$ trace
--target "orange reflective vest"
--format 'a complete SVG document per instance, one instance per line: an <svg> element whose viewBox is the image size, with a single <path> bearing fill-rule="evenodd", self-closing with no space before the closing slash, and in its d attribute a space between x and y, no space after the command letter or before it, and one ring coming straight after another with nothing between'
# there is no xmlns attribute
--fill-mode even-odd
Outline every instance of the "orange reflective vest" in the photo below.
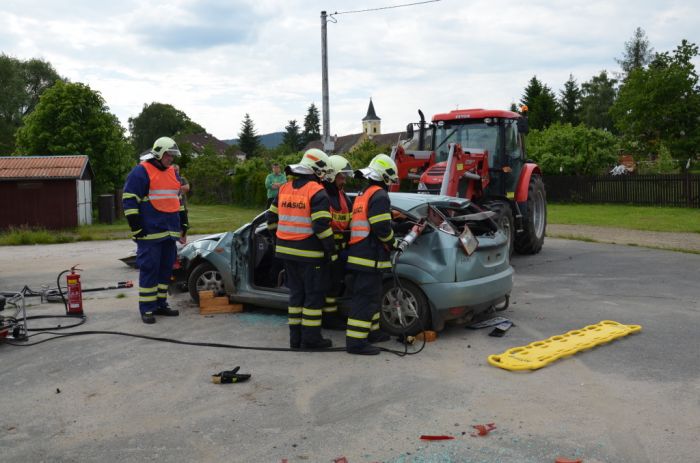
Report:
<svg viewBox="0 0 700 463"><path fill-rule="evenodd" d="M332 204L330 208L331 216L331 226L334 232L341 232L347 230L350 224L351 216L344 192L339 189L339 199L340 209L338 210L334 209Z"/></svg>
<svg viewBox="0 0 700 463"><path fill-rule="evenodd" d="M282 186L279 190L278 197L278 223L276 235L280 239L284 240L299 241L311 237L313 234L311 212L311 199L315 194L324 189L322 185L314 181L307 182L305 185L298 189L293 188L292 180Z"/></svg>
<svg viewBox="0 0 700 463"><path fill-rule="evenodd" d="M180 209L180 204L179 193L181 185L176 176L174 168L172 166L163 171L150 163L145 161L140 164L146 169L149 179L149 183L148 200L155 209L161 212L169 213L178 212Z"/></svg>
<svg viewBox="0 0 700 463"><path fill-rule="evenodd" d="M358 243L368 237L370 232L370 225L368 220L367 211L371 197L378 191L382 189L380 186L372 185L366 189L363 193L355 198L352 214L351 227L351 234L349 244L352 245Z"/></svg>

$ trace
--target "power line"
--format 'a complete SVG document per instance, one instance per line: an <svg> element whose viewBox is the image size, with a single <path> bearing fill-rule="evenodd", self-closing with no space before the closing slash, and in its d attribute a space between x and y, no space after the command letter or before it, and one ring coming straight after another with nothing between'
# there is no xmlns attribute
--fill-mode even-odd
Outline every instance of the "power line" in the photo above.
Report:
<svg viewBox="0 0 700 463"><path fill-rule="evenodd" d="M338 12L337 11L328 15L332 17L336 15L358 13L374 11L392 9L398 8L418 5L437 2L441 0L427 0L423 1L405 4L390 6L376 8Z"/></svg>

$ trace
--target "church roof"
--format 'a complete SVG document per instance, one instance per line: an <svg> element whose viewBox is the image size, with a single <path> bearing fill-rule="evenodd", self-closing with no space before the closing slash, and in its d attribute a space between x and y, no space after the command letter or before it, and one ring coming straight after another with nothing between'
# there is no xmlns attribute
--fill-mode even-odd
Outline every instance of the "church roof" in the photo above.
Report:
<svg viewBox="0 0 700 463"><path fill-rule="evenodd" d="M376 121L374 120L379 121L381 120L376 114L371 97L370 99L367 114L362 120L365 121L369 120Z"/></svg>

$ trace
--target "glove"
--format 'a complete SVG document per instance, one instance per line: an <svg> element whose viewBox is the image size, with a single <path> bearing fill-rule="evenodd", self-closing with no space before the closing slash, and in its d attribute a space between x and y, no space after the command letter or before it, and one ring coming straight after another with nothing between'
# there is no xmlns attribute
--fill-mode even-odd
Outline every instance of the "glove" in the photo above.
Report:
<svg viewBox="0 0 700 463"><path fill-rule="evenodd" d="M250 374L237 374L237 372L240 368L240 366L236 366L233 370L227 371L223 371L219 373L212 375L212 382L216 384L223 384L238 383L247 381L251 376Z"/></svg>
<svg viewBox="0 0 700 463"><path fill-rule="evenodd" d="M140 216L137 214L132 214L127 216L127 220L129 224L132 234L132 239L135 240L147 235L143 230L143 228Z"/></svg>

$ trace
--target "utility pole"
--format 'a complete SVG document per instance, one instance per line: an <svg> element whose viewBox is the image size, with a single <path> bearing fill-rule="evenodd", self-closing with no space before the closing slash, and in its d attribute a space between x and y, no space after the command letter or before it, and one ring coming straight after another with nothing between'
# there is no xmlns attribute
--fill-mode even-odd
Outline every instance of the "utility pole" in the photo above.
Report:
<svg viewBox="0 0 700 463"><path fill-rule="evenodd" d="M321 27L322 57L322 115L323 119L322 136L324 151L328 152L334 150L334 143L331 138L330 131L329 106L328 70L327 55L327 16L326 11L321 11Z"/></svg>

